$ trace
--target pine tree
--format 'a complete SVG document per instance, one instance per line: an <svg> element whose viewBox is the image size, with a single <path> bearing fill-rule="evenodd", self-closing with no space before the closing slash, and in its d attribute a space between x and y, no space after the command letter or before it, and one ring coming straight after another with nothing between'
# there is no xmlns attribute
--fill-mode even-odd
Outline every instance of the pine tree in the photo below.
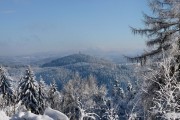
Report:
<svg viewBox="0 0 180 120"><path fill-rule="evenodd" d="M56 94L57 90L57 86L55 80L53 80L53 81L50 85L48 96L49 101L51 108L55 108L56 107L55 104Z"/></svg>
<svg viewBox="0 0 180 120"><path fill-rule="evenodd" d="M43 113L45 109L45 99L46 99L44 87L45 87L45 84L41 76L40 79L40 80L38 84L38 107L39 105L38 109L41 114L43 114Z"/></svg>
<svg viewBox="0 0 180 120"><path fill-rule="evenodd" d="M151 16L144 14L144 22L145 28L141 29L132 28L132 32L135 34L138 34L146 36L148 40L147 40L146 44L149 49L144 53L139 56L129 58L130 60L135 61L141 62L141 64L149 63L146 61L149 60L153 63L148 69L148 73L147 71L144 72L146 73L141 75L146 79L145 83L146 85L143 89L147 92L143 94L143 102L145 110L145 111L149 111L149 109L153 106L154 102L153 98L159 97L156 92L161 91L162 87L167 85L167 81L169 81L167 78L166 80L167 74L164 73L165 68L163 67L159 67L159 65L163 60L167 58L172 57L174 62L171 61L169 68L168 73L169 78L171 79L171 77L175 77L176 82L180 80L180 47L180 0L150 0L149 5L154 14L155 15ZM148 118L153 119L151 115L148 116ZM156 64L153 64L155 60ZM150 113L146 113L147 115Z"/></svg>
<svg viewBox="0 0 180 120"><path fill-rule="evenodd" d="M130 58L130 60L135 61L140 61L141 63L145 63L147 59L151 58L155 56L157 56L156 57L160 55L159 59L162 59L162 55L161 57L163 51L167 53L172 49L172 45L174 42L179 45L179 50L180 48L180 41L179 37L178 39L173 38L176 36L180 36L180 1L178 0L150 0L149 3L149 5L154 14L154 16L150 16L146 14L144 14L144 22L145 28L141 29L132 28L132 32L135 34L138 34L146 36L148 40L147 39L146 45L151 49L139 56ZM177 57L178 62L180 58L180 57L178 54Z"/></svg>
<svg viewBox="0 0 180 120"><path fill-rule="evenodd" d="M0 92L3 96L3 97L6 101L5 105L9 105L8 106L12 103L10 102L13 102L15 98L14 99L13 91L11 87L10 78L5 71L6 70L2 67L0 67Z"/></svg>
<svg viewBox="0 0 180 120"><path fill-rule="evenodd" d="M114 103L117 104L119 104L120 101L125 98L125 93L123 89L122 87L121 89L120 82L117 78L117 76L115 80L114 80L112 93L113 97L114 98L112 98Z"/></svg>
<svg viewBox="0 0 180 120"><path fill-rule="evenodd" d="M39 114L38 107L38 95L36 81L35 81L33 72L29 66L25 73L25 75L19 85L19 90L20 88L19 93L19 101L22 101L22 104L25 105L26 109L31 111L32 113Z"/></svg>

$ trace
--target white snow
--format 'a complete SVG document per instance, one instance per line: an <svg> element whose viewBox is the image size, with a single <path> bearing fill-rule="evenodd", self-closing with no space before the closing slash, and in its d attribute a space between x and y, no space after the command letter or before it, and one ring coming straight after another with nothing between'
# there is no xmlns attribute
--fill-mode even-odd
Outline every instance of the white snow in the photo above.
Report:
<svg viewBox="0 0 180 120"><path fill-rule="evenodd" d="M6 115L3 111L0 111L0 120L69 120L69 118L67 116L60 112L56 110L54 110L50 108L46 108L44 115L37 115L30 112L31 111L25 112L21 112L15 115L11 118Z"/></svg>
<svg viewBox="0 0 180 120"><path fill-rule="evenodd" d="M38 115L34 114L29 111L27 112L26 112L24 116L21 117L21 119L32 120L54 120L48 116L44 115Z"/></svg>
<svg viewBox="0 0 180 120"><path fill-rule="evenodd" d="M173 112L171 113L167 113L164 115L164 119L165 118L169 120L171 120L172 118L172 120L176 119L180 119L180 113L177 113Z"/></svg>
<svg viewBox="0 0 180 120"><path fill-rule="evenodd" d="M54 119L55 120L69 120L69 118L64 114L56 110L54 110L50 108L46 108L45 113L44 111L44 115L46 115Z"/></svg>
<svg viewBox="0 0 180 120"><path fill-rule="evenodd" d="M13 116L10 120L53 120L55 119L48 117L50 116L42 115L38 115L34 114L29 111L28 112L24 113L26 112L20 112L20 113ZM8 118L7 120L9 120Z"/></svg>
<svg viewBox="0 0 180 120"><path fill-rule="evenodd" d="M9 120L11 118L9 117L2 111L0 111L0 120Z"/></svg>

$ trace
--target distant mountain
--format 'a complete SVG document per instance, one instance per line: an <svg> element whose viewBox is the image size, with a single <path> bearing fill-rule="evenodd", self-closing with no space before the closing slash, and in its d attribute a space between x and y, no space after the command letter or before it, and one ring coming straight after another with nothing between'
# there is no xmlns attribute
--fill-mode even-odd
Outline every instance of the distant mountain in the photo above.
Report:
<svg viewBox="0 0 180 120"><path fill-rule="evenodd" d="M97 81L98 85L106 84L109 93L112 90L113 84L115 80L121 81L120 82L120 86L124 88L125 90L127 87L127 81L131 81L134 85L136 80L137 79L133 69L133 64L117 64L107 60L100 58L84 54L73 54L63 57L57 58L57 57L53 59L52 61L53 57L46 60L42 59L39 59L38 63L34 64L31 66L35 74L36 78L38 81L41 75L47 84L49 84L54 80L55 80L58 86L59 90L61 90L66 83L70 80L74 79L74 74L78 72L81 77L84 78L89 77L87 76L92 75L97 78ZM19 81L27 68L27 65L15 66L11 65L6 67L9 73L14 79L14 80Z"/></svg>
<svg viewBox="0 0 180 120"><path fill-rule="evenodd" d="M54 60L53 60L50 62L43 64L42 67L55 67L62 66L71 65L79 63L89 63L104 64L108 64L109 62L103 59L100 59L92 56L79 53L80 54L74 54L67 56Z"/></svg>
<svg viewBox="0 0 180 120"><path fill-rule="evenodd" d="M42 76L44 80L48 83L53 79L55 79L60 89L62 89L63 85L67 83L70 79L73 79L74 75L74 73L78 72L81 77L85 78L91 75L95 76L97 79L97 83L100 85L104 84L109 88L107 89L112 89L113 83L113 81L117 79L120 81L121 81L121 86L125 88L127 86L126 82L129 81L133 81L134 83L135 79L136 79L132 69L133 67L128 65L122 64L121 65L114 63L110 62L110 61L95 57L89 55L81 54L73 54L68 56L67 56L53 60L50 62L43 64L40 68L36 70L36 75L37 77Z"/></svg>

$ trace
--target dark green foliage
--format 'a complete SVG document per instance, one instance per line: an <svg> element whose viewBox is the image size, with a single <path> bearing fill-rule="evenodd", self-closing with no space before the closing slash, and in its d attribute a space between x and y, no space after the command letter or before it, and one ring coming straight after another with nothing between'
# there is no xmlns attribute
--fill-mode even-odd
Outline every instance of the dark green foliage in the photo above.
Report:
<svg viewBox="0 0 180 120"><path fill-rule="evenodd" d="M7 74L2 66L1 68L0 66L0 92L3 96L3 97L6 101L5 105L9 105L8 106L13 102L14 102L15 96L14 96L10 81L10 79L7 75Z"/></svg>
<svg viewBox="0 0 180 120"><path fill-rule="evenodd" d="M46 86L43 86L43 82L41 79L38 85L38 110L40 114L43 114L45 109L45 101L46 97L44 91L45 93L44 88Z"/></svg>
<svg viewBox="0 0 180 120"><path fill-rule="evenodd" d="M55 99L57 91L57 86L55 80L53 80L53 81L50 85L48 96L48 100L50 104L51 108L56 108L55 100L56 98Z"/></svg>
<svg viewBox="0 0 180 120"><path fill-rule="evenodd" d="M23 105L26 105L24 106L28 109L26 110L30 110L32 113L39 114L38 105L38 90L36 85L35 84L36 81L35 81L33 72L32 71L30 68L30 66L26 71L22 81L20 82L19 87L19 91L18 95L19 97L19 101L21 101Z"/></svg>

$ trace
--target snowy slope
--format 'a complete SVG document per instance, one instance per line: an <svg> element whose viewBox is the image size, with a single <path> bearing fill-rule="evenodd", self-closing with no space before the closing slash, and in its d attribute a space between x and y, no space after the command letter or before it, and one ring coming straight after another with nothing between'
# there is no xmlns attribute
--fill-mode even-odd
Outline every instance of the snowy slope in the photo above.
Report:
<svg viewBox="0 0 180 120"><path fill-rule="evenodd" d="M0 111L0 120L69 120L69 118L67 116L60 112L56 110L54 110L50 108L46 108L44 115L37 115L30 112L31 111L25 112L20 112L19 114L15 114L12 118L8 117L3 111Z"/></svg>

